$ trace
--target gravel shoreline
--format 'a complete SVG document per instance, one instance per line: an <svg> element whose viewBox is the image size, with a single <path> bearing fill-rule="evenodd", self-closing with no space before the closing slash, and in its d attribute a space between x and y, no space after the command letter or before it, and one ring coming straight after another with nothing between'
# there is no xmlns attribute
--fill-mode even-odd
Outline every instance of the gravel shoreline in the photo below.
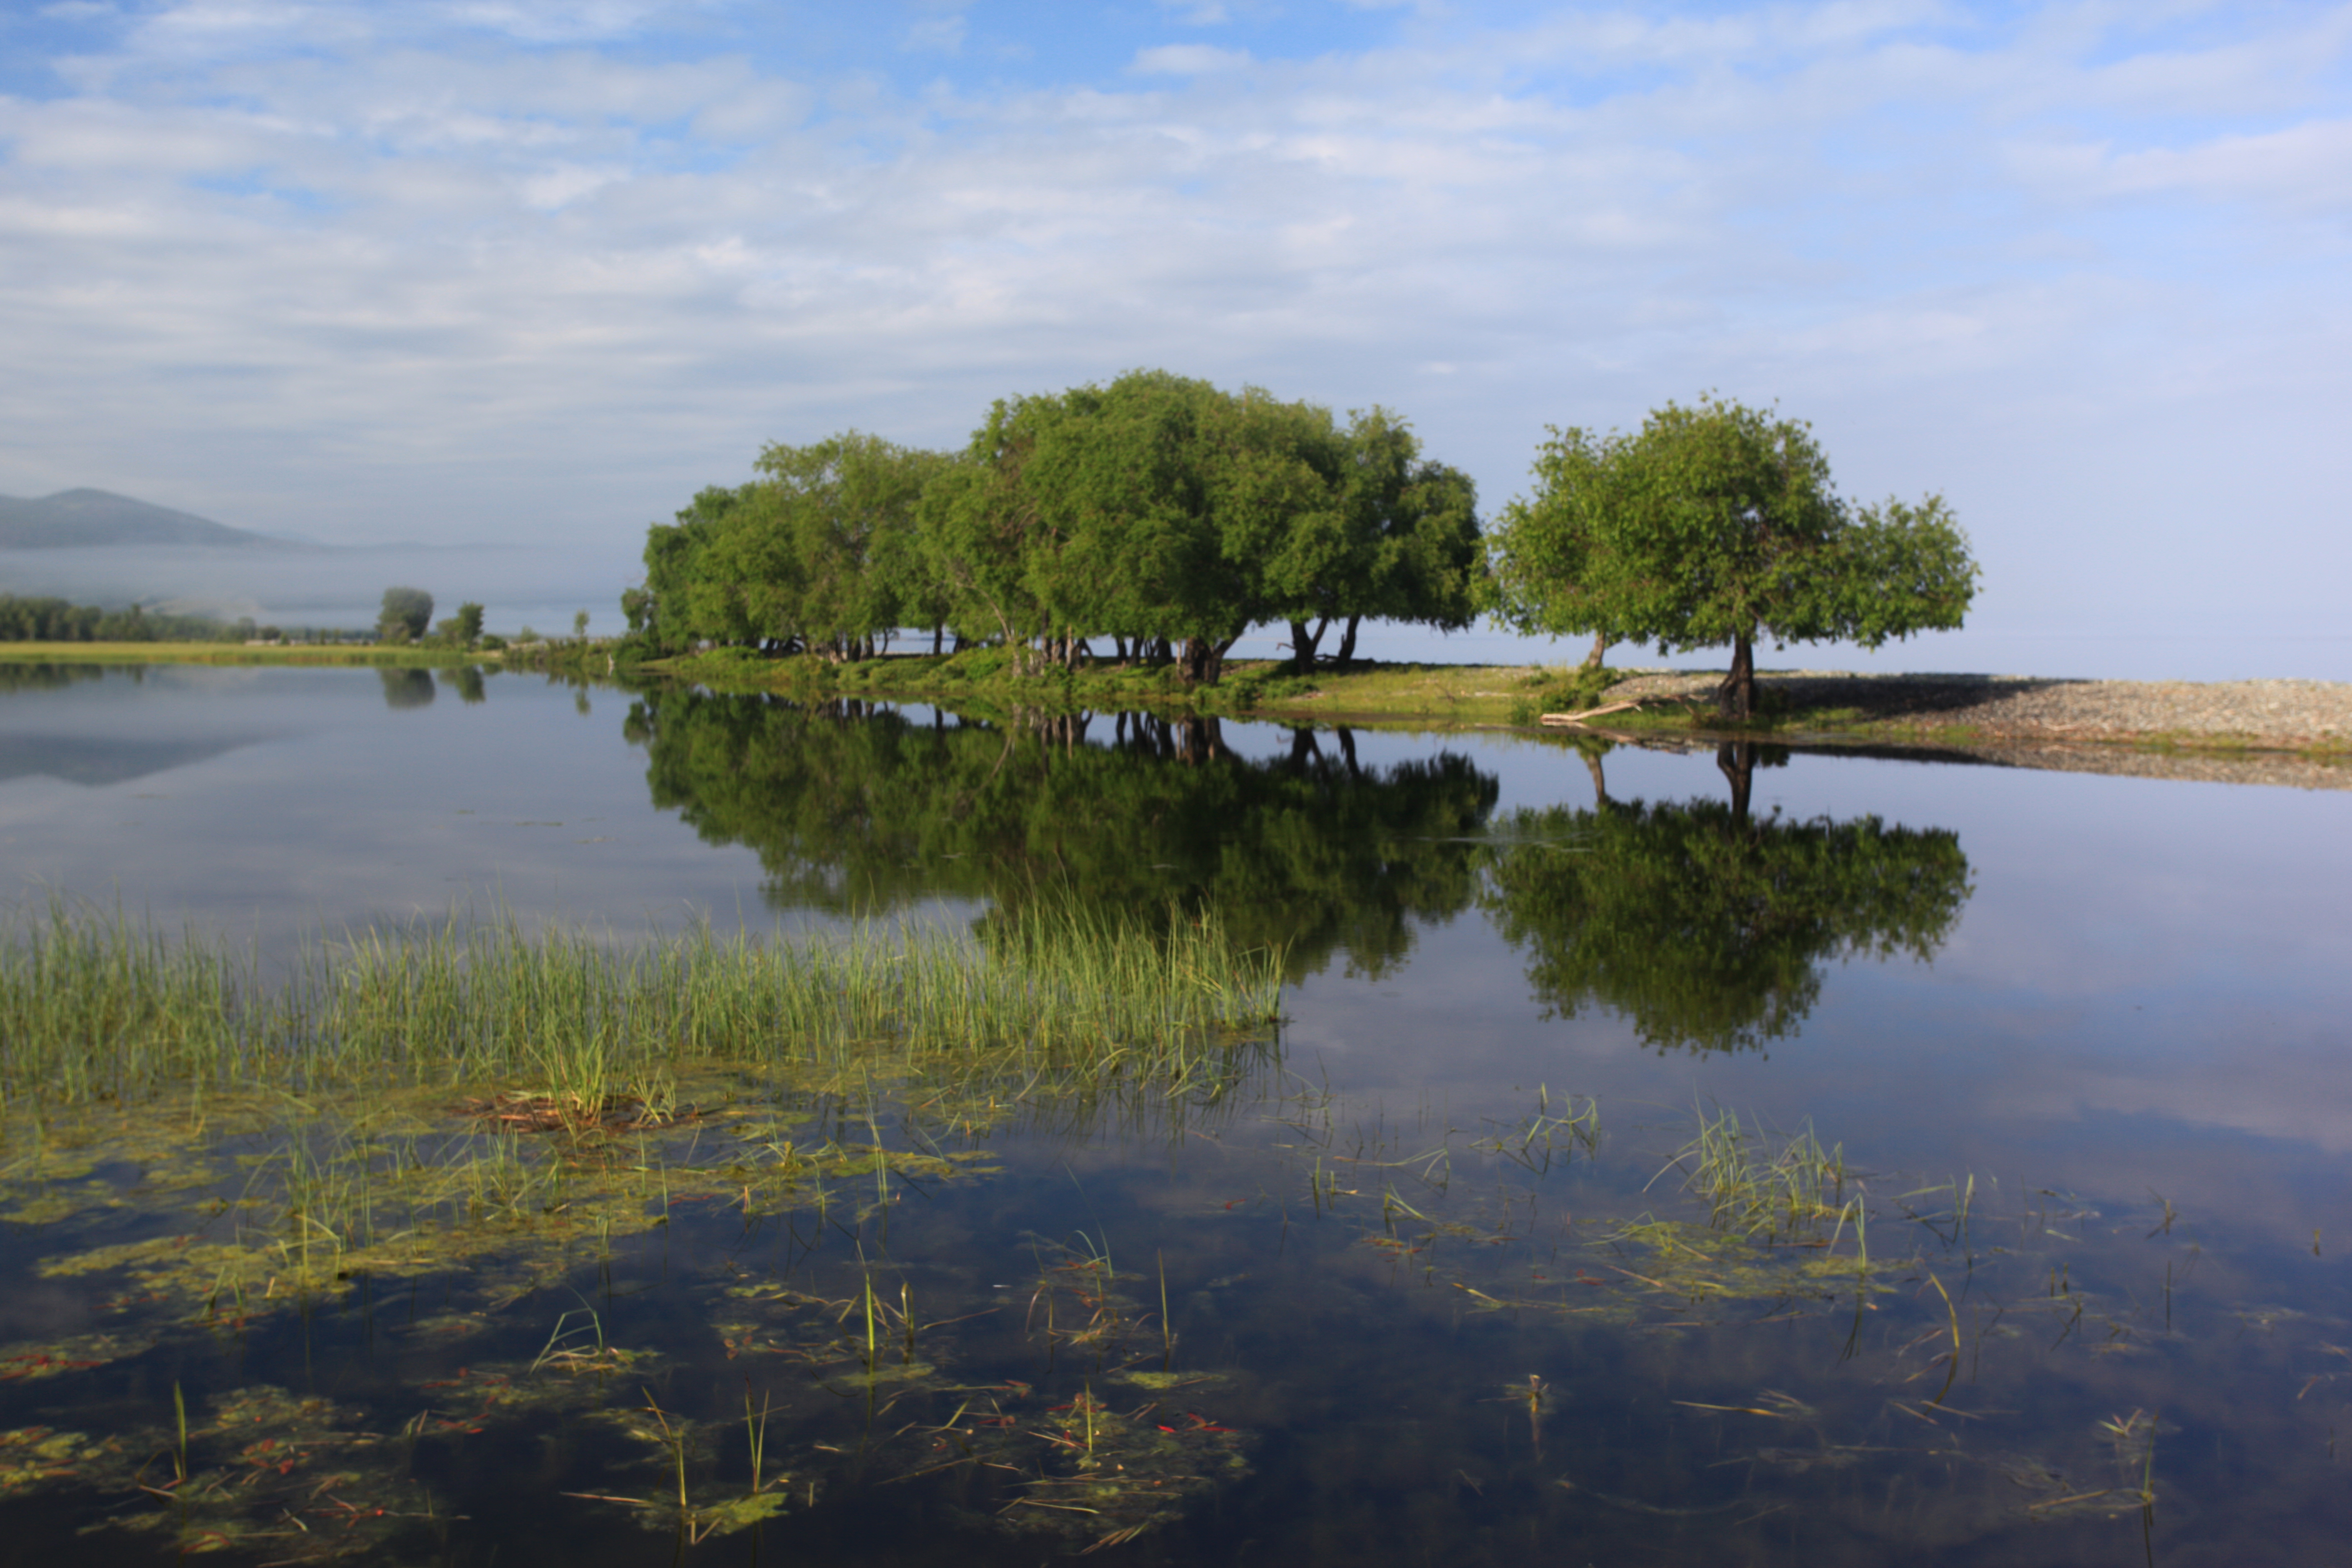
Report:
<svg viewBox="0 0 2352 1568"><path fill-rule="evenodd" d="M1819 714L1821 722L1772 736L1781 743L1846 741L1959 752L1994 763L2070 771L2320 788L2352 789L2352 683L2294 679L2215 682L2090 680L1962 674L1881 675L1795 669L1759 674L1767 705ZM1717 677L1705 672L1644 672L1612 687L1608 699L1676 698L1710 701Z"/></svg>

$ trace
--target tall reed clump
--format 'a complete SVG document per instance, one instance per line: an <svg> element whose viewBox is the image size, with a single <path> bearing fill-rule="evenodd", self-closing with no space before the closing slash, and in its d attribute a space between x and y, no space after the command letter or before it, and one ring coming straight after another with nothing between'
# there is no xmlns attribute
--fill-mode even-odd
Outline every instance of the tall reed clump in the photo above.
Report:
<svg viewBox="0 0 2352 1568"><path fill-rule="evenodd" d="M1088 915L1069 905L1012 914L981 945L956 932L868 924L831 938L763 942L700 929L626 944L576 929L526 934L512 919L365 932L306 947L281 979L265 983L256 965L192 935L173 943L121 918L78 916L58 908L0 934L0 1098L73 1103L195 1079L238 1085L527 1079L535 1089L591 1102L630 1090L673 1061L718 1061L1033 1079L1041 1074L1151 1079L1174 1091L1214 1073L1277 1016L1282 969L1279 952L1240 948L1212 918L1152 931Z"/></svg>
<svg viewBox="0 0 2352 1568"><path fill-rule="evenodd" d="M108 918L79 918L54 902L44 916L23 916L0 945L0 1099L9 1104L26 1097L80 1102L132 1093L136 1086L184 1073L192 1063L229 1064L243 1049L241 1027L254 987L250 971L225 951L188 939L173 946L151 927L135 927L119 912Z"/></svg>

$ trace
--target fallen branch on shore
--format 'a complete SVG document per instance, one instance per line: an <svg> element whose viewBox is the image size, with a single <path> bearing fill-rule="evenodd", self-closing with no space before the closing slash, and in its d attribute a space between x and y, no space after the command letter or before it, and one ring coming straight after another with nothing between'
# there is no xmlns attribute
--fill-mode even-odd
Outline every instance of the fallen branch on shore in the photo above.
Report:
<svg viewBox="0 0 2352 1568"><path fill-rule="evenodd" d="M1554 726L1577 725L1587 720L1605 715L1641 708L1644 700L1631 700L1610 704L1601 707L1571 713L1547 713L1539 715L1539 724Z"/></svg>

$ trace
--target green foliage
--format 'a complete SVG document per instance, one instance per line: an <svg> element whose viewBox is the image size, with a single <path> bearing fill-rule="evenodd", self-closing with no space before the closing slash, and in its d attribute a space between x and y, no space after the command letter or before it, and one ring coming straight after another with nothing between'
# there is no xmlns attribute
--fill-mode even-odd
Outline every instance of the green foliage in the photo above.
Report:
<svg viewBox="0 0 2352 1568"><path fill-rule="evenodd" d="M1346 621L1345 657L1361 618L1384 616L1457 628L1475 615L1483 564L1472 486L1460 472L1424 460L1404 423L1377 408L1340 426L1328 409L1152 371L1134 371L1104 384L998 401L961 455L915 451L852 430L807 447L771 446L758 462L763 479L735 489L711 489L647 537L646 582L623 595L631 626L673 654L716 643L859 661L907 626L1002 644L1024 676L1074 669L1109 650L1139 663L1178 663L1188 683L1214 683L1234 642L1252 626L1290 620L1305 668L1326 626Z"/></svg>
<svg viewBox="0 0 2352 1568"><path fill-rule="evenodd" d="M1602 665L1585 665L1565 669L1538 668L1522 683L1533 695L1515 700L1510 710L1512 724L1533 725L1543 713L1580 712L1601 705L1609 689L1622 678L1622 673Z"/></svg>
<svg viewBox="0 0 2352 1568"><path fill-rule="evenodd" d="M60 597L0 595L0 641L100 642L105 641L211 641L226 639L234 630L215 620L194 616L150 614L135 604L121 611L108 611L97 606L76 605Z"/></svg>
<svg viewBox="0 0 2352 1568"><path fill-rule="evenodd" d="M1834 493L1826 458L1805 425L1708 395L1690 408L1671 403L1651 415L1638 433L1598 437L1584 429L1555 430L1537 458L1535 495L1507 506L1496 534L1493 608L1507 624L1528 633L1600 633L1612 640L1654 641L1669 652L1731 643L1735 660L1724 689L1727 711L1753 711L1752 644L1761 635L1780 642L1848 639L1871 647L1925 629L1958 627L1971 600L1978 571L1958 527L1940 497L1853 510Z"/></svg>
<svg viewBox="0 0 2352 1568"><path fill-rule="evenodd" d="M431 594L413 587L395 586L386 590L383 597L378 624L380 633L386 641L412 641L424 637L430 625L434 603Z"/></svg>

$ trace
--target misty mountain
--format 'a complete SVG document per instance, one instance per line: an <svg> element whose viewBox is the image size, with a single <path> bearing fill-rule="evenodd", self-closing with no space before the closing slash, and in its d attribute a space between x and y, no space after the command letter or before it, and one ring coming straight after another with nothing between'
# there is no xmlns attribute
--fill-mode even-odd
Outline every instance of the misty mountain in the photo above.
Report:
<svg viewBox="0 0 2352 1568"><path fill-rule="evenodd" d="M52 549L165 545L280 552L319 548L224 525L190 514L98 489L82 487L36 500L0 497L0 549Z"/></svg>

